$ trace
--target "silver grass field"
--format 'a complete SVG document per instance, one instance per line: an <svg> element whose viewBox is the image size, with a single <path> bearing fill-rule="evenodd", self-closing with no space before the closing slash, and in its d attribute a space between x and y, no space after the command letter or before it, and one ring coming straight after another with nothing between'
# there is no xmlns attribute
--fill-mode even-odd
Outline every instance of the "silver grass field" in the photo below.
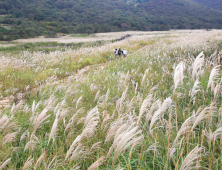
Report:
<svg viewBox="0 0 222 170"><path fill-rule="evenodd" d="M68 48L51 52L35 51L36 52L24 51L17 53L0 53L0 166L0 170L6 169L63 170L92 170L96 169L123 170L179 170L222 169L222 30L187 30L177 31L165 32L151 32L147 34L136 34L129 38L118 42L108 42L98 47L82 47L76 50ZM128 52L127 58L114 57L114 48L125 48ZM3 104L3 100L9 100L8 104Z"/></svg>

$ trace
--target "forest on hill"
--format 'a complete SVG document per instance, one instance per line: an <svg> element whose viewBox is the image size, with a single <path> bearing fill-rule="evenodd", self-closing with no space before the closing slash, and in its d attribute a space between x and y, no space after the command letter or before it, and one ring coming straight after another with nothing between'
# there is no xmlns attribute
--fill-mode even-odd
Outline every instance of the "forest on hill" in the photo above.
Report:
<svg viewBox="0 0 222 170"><path fill-rule="evenodd" d="M192 0L195 2L201 4L210 8L217 9L218 10L222 10L222 1L220 0Z"/></svg>
<svg viewBox="0 0 222 170"><path fill-rule="evenodd" d="M210 6L210 2L205 1L200 3L199 0L116 0L40 0L36 1L32 0L5 0L0 2L0 40L11 40L21 38L35 37L40 35L44 35L47 37L54 37L58 33L70 34L79 33L85 33L90 34L99 32L122 31L130 30L151 31L157 30L159 31L173 29L209 29L213 28L220 29L222 28L222 11L216 7L220 2L217 0ZM207 7L208 5L212 8Z"/></svg>

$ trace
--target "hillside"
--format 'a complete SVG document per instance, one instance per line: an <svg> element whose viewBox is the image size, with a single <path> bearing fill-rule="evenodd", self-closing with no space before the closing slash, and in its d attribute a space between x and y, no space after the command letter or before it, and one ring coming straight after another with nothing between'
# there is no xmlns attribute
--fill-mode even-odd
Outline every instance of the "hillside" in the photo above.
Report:
<svg viewBox="0 0 222 170"><path fill-rule="evenodd" d="M40 35L45 35L49 37L55 37L56 33L63 33L68 34L79 33L83 33L92 34L90 33L117 31L134 30L141 30L145 31L149 30L153 31L154 30L185 29L218 28L222 28L222 11L210 9L199 4L188 0L130 0L126 1L122 0L71 0L40 0L36 1L32 0L6 0L0 3L0 15L1 13L0 22L2 25L0 28L0 40L9 40L23 38L34 37Z"/></svg>
<svg viewBox="0 0 222 170"><path fill-rule="evenodd" d="M221 10L222 12L222 1L220 0L191 0L197 3L201 4L210 8L217 9L217 10Z"/></svg>
<svg viewBox="0 0 222 170"><path fill-rule="evenodd" d="M12 47L5 47L0 49L0 170L7 170L97 170L186 170L191 169L200 170L204 169L217 170L222 169L221 155L222 151L222 76L222 30L172 30L157 32L140 32L125 40L116 42L107 42L103 44L86 44L75 48L75 44L43 43L16 44ZM126 48L128 55L125 59L121 56L114 56L113 50L117 47ZM5 45L10 44L4 41Z"/></svg>

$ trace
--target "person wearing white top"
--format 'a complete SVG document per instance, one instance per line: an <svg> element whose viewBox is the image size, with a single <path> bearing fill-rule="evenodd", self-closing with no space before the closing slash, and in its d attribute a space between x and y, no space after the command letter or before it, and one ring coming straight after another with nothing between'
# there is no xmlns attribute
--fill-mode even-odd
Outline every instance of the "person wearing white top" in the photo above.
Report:
<svg viewBox="0 0 222 170"><path fill-rule="evenodd" d="M115 49L114 53L115 55L115 59L118 54L118 51L119 50Z"/></svg>
<svg viewBox="0 0 222 170"><path fill-rule="evenodd" d="M127 52L125 48L123 51L123 56L126 57L127 57Z"/></svg>

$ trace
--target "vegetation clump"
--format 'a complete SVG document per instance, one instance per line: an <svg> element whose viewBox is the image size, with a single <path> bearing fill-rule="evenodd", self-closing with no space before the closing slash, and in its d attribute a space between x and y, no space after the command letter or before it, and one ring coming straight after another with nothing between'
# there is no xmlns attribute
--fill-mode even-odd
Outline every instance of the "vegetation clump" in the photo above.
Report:
<svg viewBox="0 0 222 170"><path fill-rule="evenodd" d="M221 143L222 131L221 127L222 115L222 95L221 91L222 79L221 65L222 59L222 37L221 31L215 30L210 32L200 31L195 31L171 33L166 36L155 35L139 36L133 36L125 40L96 47L84 47L77 49L68 49L64 51L44 52L23 52L18 55L1 56L0 74L6 78L0 81L1 95L7 91L15 92L9 95L17 95L22 92L1 84L9 79L14 83L14 77L18 77L26 87L23 92L28 97L19 99L13 104L0 110L0 168L11 169L111 169L192 169L221 169ZM127 58L114 59L113 49L124 46L129 52ZM23 81L24 74L28 74L33 69L33 77L29 79L33 81L39 80L38 85L29 88L30 82ZM75 73L77 67L81 68L81 62L90 65L88 71ZM12 74L8 74L9 69L18 69ZM59 75L66 77L62 81L58 79ZM102 58L109 55L107 59Z"/></svg>

